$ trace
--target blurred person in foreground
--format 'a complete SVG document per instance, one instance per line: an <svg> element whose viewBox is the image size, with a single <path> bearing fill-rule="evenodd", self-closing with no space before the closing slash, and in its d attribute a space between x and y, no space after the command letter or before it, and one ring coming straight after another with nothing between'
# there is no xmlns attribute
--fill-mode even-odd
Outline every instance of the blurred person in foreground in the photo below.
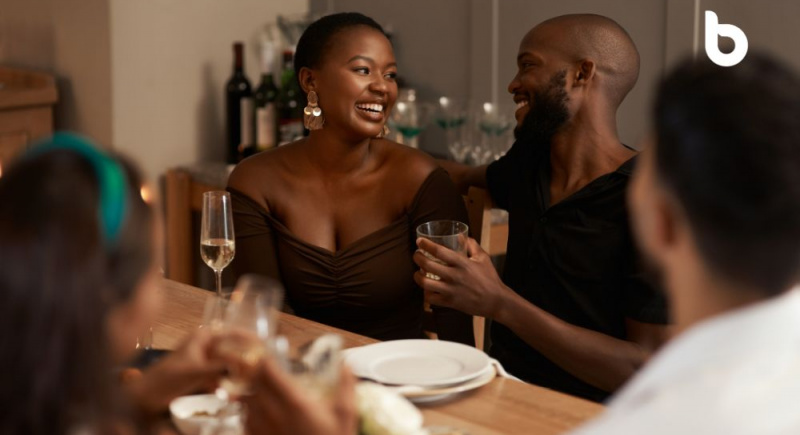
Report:
<svg viewBox="0 0 800 435"><path fill-rule="evenodd" d="M81 137L60 132L10 165L0 178L0 301L0 381L0 433L49 434L87 433L120 434L152 432L170 428L161 424L170 401L177 396L213 390L228 364L237 362L216 357L215 346L222 337L199 330L176 349L144 371L143 375L121 384L115 371L134 356L137 339L152 325L159 307L161 224L139 193L142 182L132 164L99 150ZM348 425L331 422L333 417L317 419L309 417L302 423L313 433L327 433ZM314 408L324 412L323 404L315 402ZM254 403L253 416L262 414ZM352 411L347 421L355 420Z"/></svg>
<svg viewBox="0 0 800 435"><path fill-rule="evenodd" d="M55 434L85 430L95 433L123 433L146 428L174 397L212 387L225 367L208 356L213 339L201 331L141 376L120 387L112 372L134 356L138 336L143 336L153 321L160 302L157 289L159 284L160 227L151 209L140 196L141 178L129 163L99 151L79 136L61 133L21 157L0 177L0 263L0 360L2 375L0 433Z"/></svg>
<svg viewBox="0 0 800 435"><path fill-rule="evenodd" d="M472 168L449 163L446 168L463 189L469 184L487 187L495 205L509 211L508 245L502 281L488 256L474 240L468 243L471 260L451 263L441 281L433 281L420 272L415 275L429 302L492 319L490 354L501 362L506 370L525 381L600 402L632 376L666 338L668 321L663 295L645 281L630 229L625 194L637 158L636 151L622 144L617 134L616 111L639 77L639 54L631 37L617 22L599 15L581 14L555 17L532 28L521 41L517 57L517 73L507 88L517 105L516 142L505 156L490 165ZM433 272L434 262L417 252L414 259L421 268ZM421 239L419 249L430 252L436 247Z"/></svg>
<svg viewBox="0 0 800 435"><path fill-rule="evenodd" d="M658 271L667 290L678 334L612 399L603 415L576 433L583 434L748 434L771 435L800 433L800 292L800 201L800 76L772 58L751 51L742 63L725 69L706 60L681 64L661 85L655 106L653 140L644 153L629 195L637 241L653 267Z"/></svg>

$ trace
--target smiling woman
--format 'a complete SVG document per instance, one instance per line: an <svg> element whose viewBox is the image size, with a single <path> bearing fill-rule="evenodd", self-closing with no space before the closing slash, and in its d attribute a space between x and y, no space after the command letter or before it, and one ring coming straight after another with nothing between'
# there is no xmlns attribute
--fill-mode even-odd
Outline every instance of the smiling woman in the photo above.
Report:
<svg viewBox="0 0 800 435"><path fill-rule="evenodd" d="M307 126L311 131L307 138L249 158L238 165L228 181L234 204L237 255L232 265L235 275L254 272L281 279L287 291L287 302L298 315L379 339L422 338L423 294L413 281L414 228L423 222L440 219L467 221L464 203L446 173L427 155L380 137L397 97L397 67L392 46L379 24L358 13L343 13L324 17L310 25L298 43L295 65L298 79L311 104L306 108ZM438 337L472 343L471 317L454 311L435 309Z"/></svg>

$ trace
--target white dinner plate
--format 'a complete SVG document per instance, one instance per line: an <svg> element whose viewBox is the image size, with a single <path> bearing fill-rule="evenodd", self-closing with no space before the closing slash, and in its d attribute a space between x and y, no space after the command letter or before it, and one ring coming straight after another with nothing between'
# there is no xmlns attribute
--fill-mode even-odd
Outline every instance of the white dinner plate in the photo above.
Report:
<svg viewBox="0 0 800 435"><path fill-rule="evenodd" d="M399 340L382 342L351 349L346 352L345 359L355 374L360 377L391 385L444 386L468 381L484 373L490 365L490 359L485 353L473 347L448 341L419 339L420 340Z"/></svg>
<svg viewBox="0 0 800 435"><path fill-rule="evenodd" d="M478 376L468 381L448 386L439 387L403 386L393 386L388 387L402 395L411 401L417 403L423 403L437 401L450 397L454 395L476 389L488 384L497 376L497 372L494 366L491 365Z"/></svg>

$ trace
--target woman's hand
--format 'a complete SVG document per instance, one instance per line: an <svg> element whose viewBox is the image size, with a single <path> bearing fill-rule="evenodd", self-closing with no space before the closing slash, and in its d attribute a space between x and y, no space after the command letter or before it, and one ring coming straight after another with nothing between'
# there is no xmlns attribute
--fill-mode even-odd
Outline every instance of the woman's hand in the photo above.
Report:
<svg viewBox="0 0 800 435"><path fill-rule="evenodd" d="M167 410L170 402L177 397L202 391L211 391L216 387L220 377L225 373L226 364L222 359L215 357L214 350L220 337L214 335L207 330L199 329L175 350L144 371L143 376L139 379L133 380L125 386L137 408L147 416L156 415Z"/></svg>
<svg viewBox="0 0 800 435"><path fill-rule="evenodd" d="M339 385L333 398L318 398L314 397L297 385L283 369L271 358L266 358L259 364L252 379L252 395L242 399L248 408L246 426L248 434L266 433L280 435L315 435L319 434L342 435L353 435L357 433L358 419L355 401L355 378L347 368L342 368Z"/></svg>

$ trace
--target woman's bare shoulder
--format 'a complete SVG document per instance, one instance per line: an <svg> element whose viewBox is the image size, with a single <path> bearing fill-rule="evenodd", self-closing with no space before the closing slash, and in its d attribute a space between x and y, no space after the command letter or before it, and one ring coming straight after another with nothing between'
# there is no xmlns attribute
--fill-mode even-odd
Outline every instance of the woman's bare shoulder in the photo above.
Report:
<svg viewBox="0 0 800 435"><path fill-rule="evenodd" d="M398 143L383 139L380 142L384 156L384 162L388 172L399 177L398 179L403 179L408 180L411 184L419 186L426 180L431 173L439 167L434 158L425 152Z"/></svg>
<svg viewBox="0 0 800 435"><path fill-rule="evenodd" d="M265 151L249 157L237 164L228 179L228 187L246 195L259 203L267 209L272 197L284 187L292 172L293 162L297 160L296 142Z"/></svg>
<svg viewBox="0 0 800 435"><path fill-rule="evenodd" d="M426 153L407 146L386 140L382 140L380 146L382 147L386 178L386 186L391 186L390 190L400 195L399 199L406 211L412 206L419 191L432 174L439 167L435 159Z"/></svg>
<svg viewBox="0 0 800 435"><path fill-rule="evenodd" d="M228 185L239 190L243 188L262 182L273 181L285 175L285 171L290 167L294 155L296 155L296 144L292 143L265 151L259 153L249 157L237 164L229 178Z"/></svg>

